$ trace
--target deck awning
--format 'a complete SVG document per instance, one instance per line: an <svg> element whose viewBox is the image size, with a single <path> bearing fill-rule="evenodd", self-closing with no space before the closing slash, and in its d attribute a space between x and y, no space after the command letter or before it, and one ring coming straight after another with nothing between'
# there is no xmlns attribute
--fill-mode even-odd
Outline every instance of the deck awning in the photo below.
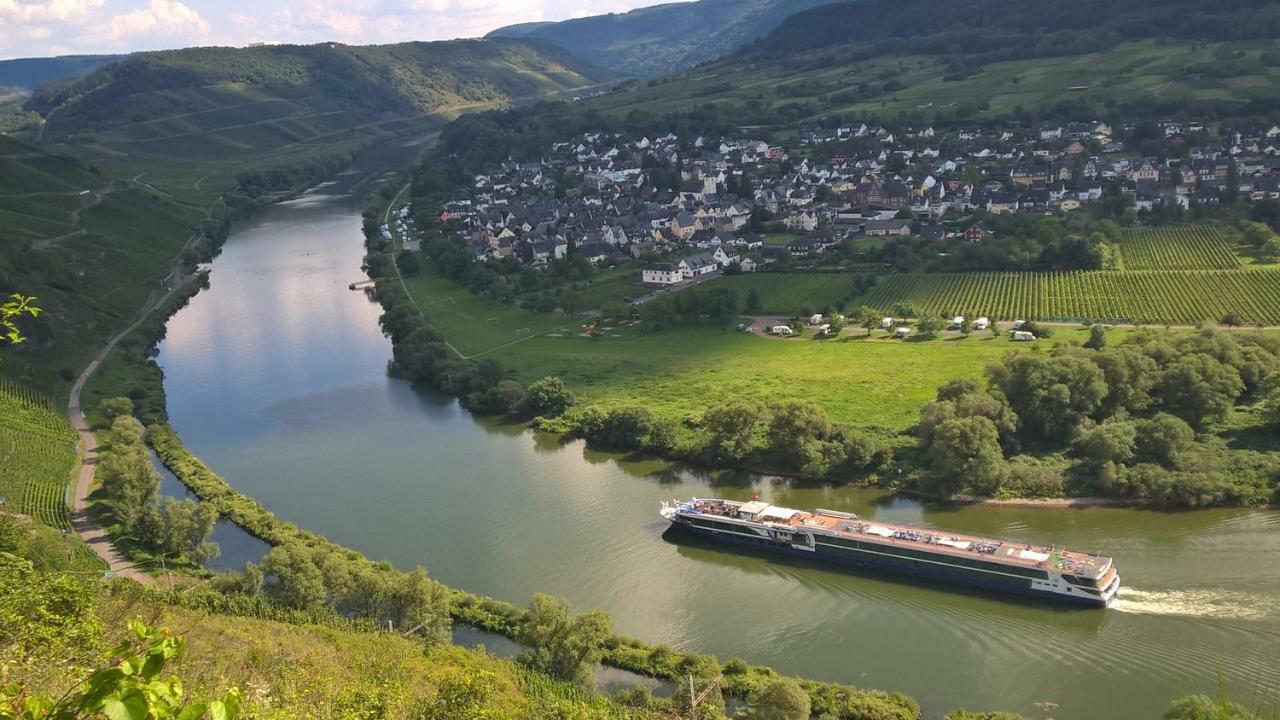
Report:
<svg viewBox="0 0 1280 720"><path fill-rule="evenodd" d="M742 504L739 508L739 512L744 514L757 515L771 506L768 503L763 501L753 501Z"/></svg>

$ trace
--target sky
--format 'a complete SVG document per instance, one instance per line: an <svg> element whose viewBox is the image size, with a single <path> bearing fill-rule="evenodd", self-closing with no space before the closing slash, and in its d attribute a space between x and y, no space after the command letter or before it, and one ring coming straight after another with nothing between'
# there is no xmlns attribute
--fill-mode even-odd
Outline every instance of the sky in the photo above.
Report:
<svg viewBox="0 0 1280 720"><path fill-rule="evenodd" d="M520 22L555 20L624 11L652 4L658 0L129 0L0 0L0 59L95 53L112 53L206 45L244 45L256 42L310 43L332 41L354 44L475 37L501 26Z"/></svg>

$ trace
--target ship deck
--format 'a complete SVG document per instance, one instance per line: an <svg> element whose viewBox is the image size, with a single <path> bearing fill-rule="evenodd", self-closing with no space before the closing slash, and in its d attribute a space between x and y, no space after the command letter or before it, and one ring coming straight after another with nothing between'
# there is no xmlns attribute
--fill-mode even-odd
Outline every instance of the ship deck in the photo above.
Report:
<svg viewBox="0 0 1280 720"><path fill-rule="evenodd" d="M1111 558L1049 545L1037 545L867 519L820 509L810 512L779 508L760 502L751 503L717 500L700 500L693 503L700 513L740 519L746 519L799 529L825 530L841 537L895 546L920 549L923 545L931 552L959 557L989 560L1016 566L1054 570L1092 579L1100 578L1111 564ZM747 517L742 517L745 508L761 507Z"/></svg>

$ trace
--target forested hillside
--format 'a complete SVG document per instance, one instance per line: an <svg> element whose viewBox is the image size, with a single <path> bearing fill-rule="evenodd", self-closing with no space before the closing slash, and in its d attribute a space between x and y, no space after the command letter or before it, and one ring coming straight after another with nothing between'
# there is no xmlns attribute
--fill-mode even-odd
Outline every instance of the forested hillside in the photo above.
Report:
<svg viewBox="0 0 1280 720"><path fill-rule="evenodd" d="M828 0L699 0L646 7L625 13L594 16L551 23L528 23L504 27L490 33L489 37L538 38L550 41L586 60L626 74L656 75L681 69L722 56L769 32L792 13L821 4Z"/></svg>
<svg viewBox="0 0 1280 720"><path fill-rule="evenodd" d="M140 307L171 268L171 264L203 214L190 207L175 203L145 186L116 180L73 158L47 153L0 135L0 292L5 297L14 292L37 297L37 305L45 310L38 322L27 323L27 341L7 352L0 370L7 378L18 378L46 390L69 381L87 359L87 352Z"/></svg>
<svg viewBox="0 0 1280 720"><path fill-rule="evenodd" d="M314 155L345 152L374 140L424 132L465 110L508 105L515 100L607 81L611 74L581 62L546 42L503 39L351 47L334 43L305 46L286 45L243 48L214 47L139 53L78 78L70 78L38 88L25 105L46 118L39 140L97 164L114 175L133 178L146 173L146 182L203 205L232 185L237 173L291 163Z"/></svg>
<svg viewBox="0 0 1280 720"><path fill-rule="evenodd" d="M1090 0L1083 5L1005 0L860 0L812 8L792 15L769 35L729 56L678 75L632 84L628 91L593 100L588 106L616 113L660 113L683 107L725 116L735 124L774 124L839 115L870 121L914 120L937 122L1014 116L1025 120L1034 111L1099 118L1123 113L1125 119L1172 116L1178 113L1265 115L1280 104L1280 59L1273 42L1280 34L1280 10L1275 4L1249 0L1210 7L1186 1L1111 4Z"/></svg>
<svg viewBox="0 0 1280 720"><path fill-rule="evenodd" d="M241 48L195 48L139 54L90 74L41 87L33 95L27 106L49 118L47 136L158 120L177 113L205 112L218 106L220 98L209 87L248 86L275 98L305 103L314 99L330 110L344 104L372 116L382 113L444 112L471 104L496 103L597 81L605 76L546 43L506 40L349 46L333 43L304 46L288 45Z"/></svg>
<svg viewBox="0 0 1280 720"><path fill-rule="evenodd" d="M42 84L70 76L81 75L110 62L120 59L124 55L76 55L44 58L23 58L0 61L0 86L16 87L31 90Z"/></svg>

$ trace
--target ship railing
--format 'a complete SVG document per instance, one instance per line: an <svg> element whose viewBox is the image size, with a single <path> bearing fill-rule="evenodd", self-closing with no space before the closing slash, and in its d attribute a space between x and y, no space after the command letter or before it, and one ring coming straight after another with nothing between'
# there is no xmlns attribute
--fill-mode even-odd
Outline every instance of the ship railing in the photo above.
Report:
<svg viewBox="0 0 1280 720"><path fill-rule="evenodd" d="M815 514L838 518L842 519L853 520L859 519L856 514L820 508L815 510Z"/></svg>

